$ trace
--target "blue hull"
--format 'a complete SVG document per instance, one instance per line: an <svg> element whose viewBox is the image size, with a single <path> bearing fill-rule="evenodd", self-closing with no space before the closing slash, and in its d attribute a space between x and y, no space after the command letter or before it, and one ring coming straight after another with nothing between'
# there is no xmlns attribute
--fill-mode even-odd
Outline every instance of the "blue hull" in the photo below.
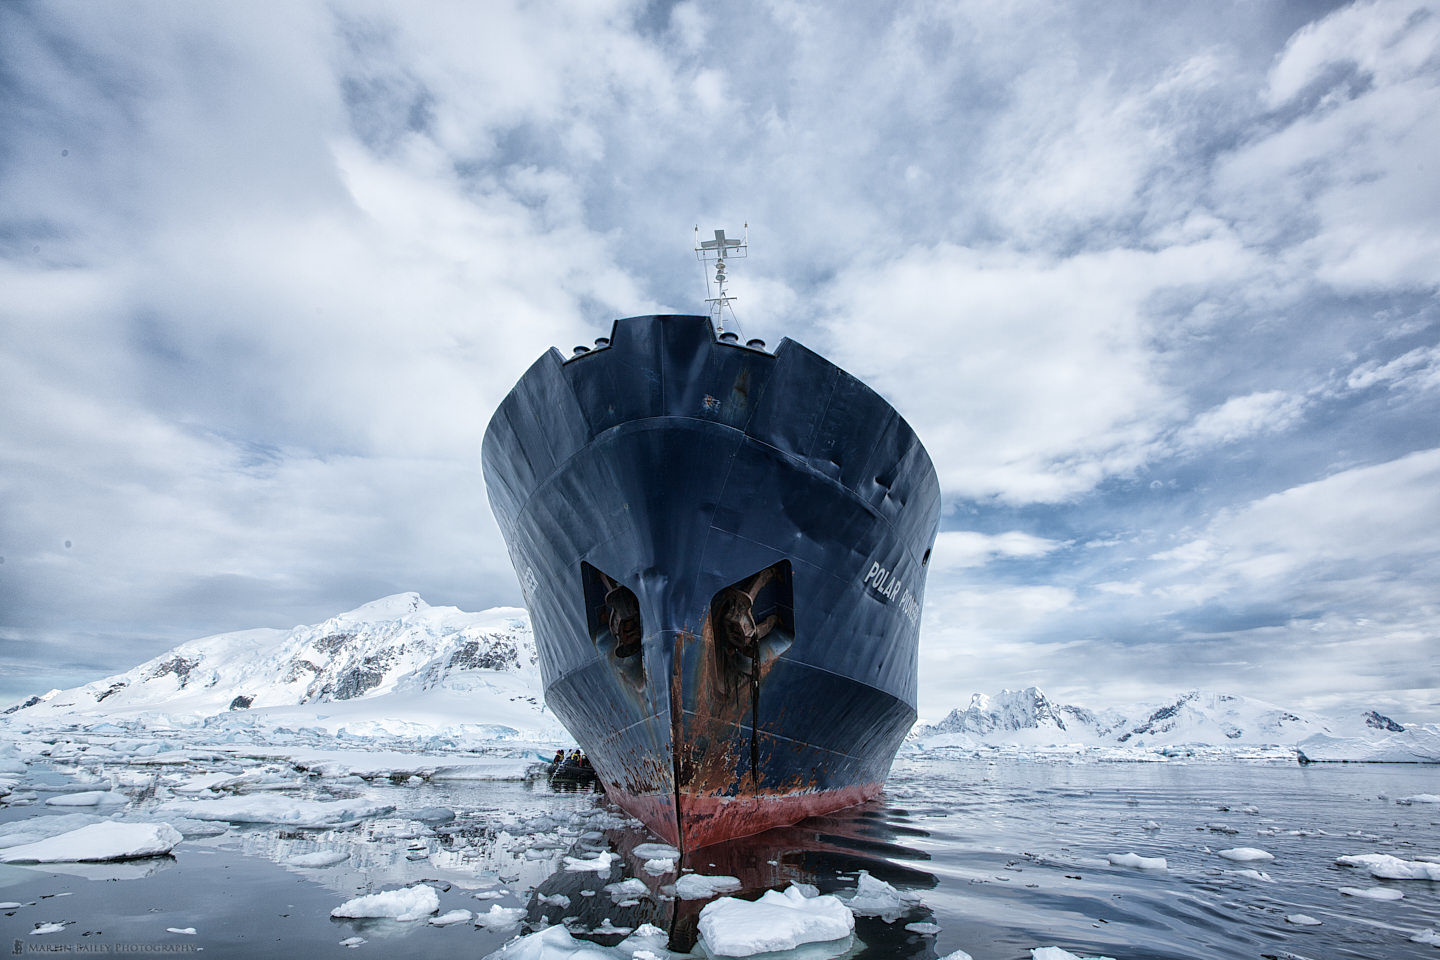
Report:
<svg viewBox="0 0 1440 960"><path fill-rule="evenodd" d="M568 359L552 349L533 365L499 407L484 437L483 464L489 497L522 585L535 629L547 702L585 750L610 795L658 834L686 849L753 833L866 799L878 792L915 713L918 631L926 562L938 527L940 492L931 460L905 421L871 389L799 344L784 339L774 353L718 339L704 316L652 316L617 320L608 345Z"/></svg>

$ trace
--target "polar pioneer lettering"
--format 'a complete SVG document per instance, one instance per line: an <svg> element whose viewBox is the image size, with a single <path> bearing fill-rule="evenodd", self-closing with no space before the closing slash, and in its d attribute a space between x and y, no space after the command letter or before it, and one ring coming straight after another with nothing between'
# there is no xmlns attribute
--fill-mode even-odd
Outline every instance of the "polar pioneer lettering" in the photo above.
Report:
<svg viewBox="0 0 1440 960"><path fill-rule="evenodd" d="M918 624L920 605L918 601L896 573L883 567L880 563L874 562L861 583L868 587L886 603L899 597L902 612L912 624Z"/></svg>

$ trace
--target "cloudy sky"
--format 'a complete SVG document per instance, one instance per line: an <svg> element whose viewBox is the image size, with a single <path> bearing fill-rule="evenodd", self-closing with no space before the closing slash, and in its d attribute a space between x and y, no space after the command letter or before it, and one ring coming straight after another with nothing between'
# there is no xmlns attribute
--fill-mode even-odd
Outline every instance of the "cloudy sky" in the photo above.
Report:
<svg viewBox="0 0 1440 960"><path fill-rule="evenodd" d="M11 0L0 16L0 701L99 678L204 633L309 622L398 590L472 610L521 600L482 487L477 450L491 410L536 355L603 335L616 315L701 311L705 280L690 252L692 229L750 225L751 257L732 270L745 335L800 340L888 396L930 448L947 504L924 611L921 715L936 717L975 692L1030 685L1093 707L1204 686L1313 710L1359 701L1405 718L1440 720L1440 13L1434 3L979 3L605 2L129 4Z"/></svg>

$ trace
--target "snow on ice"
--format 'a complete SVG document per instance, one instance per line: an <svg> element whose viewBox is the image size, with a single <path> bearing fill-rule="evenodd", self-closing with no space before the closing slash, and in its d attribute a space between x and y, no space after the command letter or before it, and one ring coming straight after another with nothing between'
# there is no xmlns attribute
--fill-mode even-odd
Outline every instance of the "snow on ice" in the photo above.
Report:
<svg viewBox="0 0 1440 960"><path fill-rule="evenodd" d="M475 926L499 930L516 926L524 920L526 913L524 908L510 908L504 907L499 904L492 904L487 912L474 915Z"/></svg>
<svg viewBox="0 0 1440 960"><path fill-rule="evenodd" d="M428 922L432 925L437 926L447 926L452 924L469 922L473 916L471 911L464 909L455 909L447 912L439 916L430 918Z"/></svg>
<svg viewBox="0 0 1440 960"><path fill-rule="evenodd" d="M387 918L399 921L411 921L420 919L437 912L439 908L438 894L431 886L418 884L410 887L375 893L351 899L331 911L331 916L337 918Z"/></svg>
<svg viewBox="0 0 1440 960"><path fill-rule="evenodd" d="M793 886L784 891L768 890L755 902L725 897L708 904L700 913L699 925L700 935L709 953L737 957L746 957L761 953L793 949L803 944L834 941L850 937L854 929L854 916L844 903L833 895L806 897L802 891Z"/></svg>
<svg viewBox="0 0 1440 960"><path fill-rule="evenodd" d="M0 852L0 862L34 862L38 863L97 862L135 859L168 854L182 839L181 834L166 823L128 823L104 821L34 842L11 847Z"/></svg>

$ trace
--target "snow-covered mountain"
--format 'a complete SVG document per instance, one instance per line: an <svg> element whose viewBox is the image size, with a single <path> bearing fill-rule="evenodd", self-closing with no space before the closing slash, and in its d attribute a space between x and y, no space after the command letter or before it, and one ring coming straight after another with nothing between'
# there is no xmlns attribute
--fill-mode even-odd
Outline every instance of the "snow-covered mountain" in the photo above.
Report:
<svg viewBox="0 0 1440 960"><path fill-rule="evenodd" d="M1150 748L1200 744L1226 746L1294 745L1315 737L1373 742L1404 737L1409 740L1415 732L1376 711L1361 709L1334 717L1307 715L1256 699L1221 693L1190 691L1170 701L1119 710L1094 711L1075 705L1056 703L1034 686L1019 691L1005 690L993 697L975 693L965 710L957 708L938 723L917 727L913 737L925 747L1001 745L1036 746L1075 744L1094 746Z"/></svg>
<svg viewBox="0 0 1440 960"><path fill-rule="evenodd" d="M186 642L128 671L72 689L53 691L5 710L18 720L98 715L120 717L154 714L195 719L239 712L280 722L347 722L353 733L359 724L454 726L468 724L527 733L554 733L559 724L540 704L541 682L528 615L520 608L497 608L474 614L451 607L431 607L413 592L380 599L314 625L289 629L256 629L227 633Z"/></svg>

